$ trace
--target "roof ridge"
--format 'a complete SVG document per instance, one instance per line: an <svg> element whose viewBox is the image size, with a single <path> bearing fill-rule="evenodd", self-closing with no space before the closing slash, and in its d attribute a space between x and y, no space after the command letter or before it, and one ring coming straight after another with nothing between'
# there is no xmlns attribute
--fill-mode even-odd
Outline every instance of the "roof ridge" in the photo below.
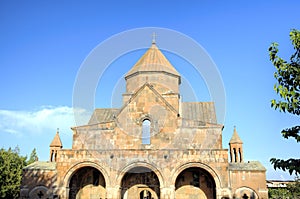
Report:
<svg viewBox="0 0 300 199"><path fill-rule="evenodd" d="M142 56L134 65L125 76L125 80L126 79L134 74L139 72L154 71L160 72L164 71L164 72L178 76L180 76L180 75L173 65L168 60L157 46L156 43L152 43L151 47L145 52ZM157 65L161 67L149 67L154 65L157 66Z"/></svg>

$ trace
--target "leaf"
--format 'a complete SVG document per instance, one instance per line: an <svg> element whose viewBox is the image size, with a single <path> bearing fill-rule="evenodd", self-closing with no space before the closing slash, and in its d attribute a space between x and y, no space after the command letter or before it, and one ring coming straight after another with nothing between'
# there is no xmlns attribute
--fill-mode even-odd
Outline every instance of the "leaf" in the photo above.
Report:
<svg viewBox="0 0 300 199"><path fill-rule="evenodd" d="M277 100L271 100L271 107L282 112L286 112L299 116L300 114L300 30L292 29L290 33L290 39L292 43L293 47L295 51L290 57L289 62L282 58L278 56L279 49L278 48L278 43L272 43L268 49L269 51L269 57L276 70L274 73L274 77L277 81L273 88L274 90L281 99ZM290 174L294 173L299 176L300 172L300 159L292 159L284 160L273 158L271 158L270 161L273 165L275 170L280 169L284 171L288 171ZM300 125L296 125L296 126L285 129L281 131L283 137L287 139L294 138L297 142L300 142Z"/></svg>

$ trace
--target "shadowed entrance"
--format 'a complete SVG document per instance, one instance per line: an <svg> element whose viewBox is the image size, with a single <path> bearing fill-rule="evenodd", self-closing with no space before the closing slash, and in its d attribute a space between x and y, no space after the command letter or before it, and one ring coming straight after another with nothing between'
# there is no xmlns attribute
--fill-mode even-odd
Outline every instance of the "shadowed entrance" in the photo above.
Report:
<svg viewBox="0 0 300 199"><path fill-rule="evenodd" d="M74 172L73 176L71 178L69 187L70 187L69 195L69 199L83 199L96 198L100 198L104 199L106 197L105 182L104 178L101 172L98 170L92 167L83 167Z"/></svg>
<svg viewBox="0 0 300 199"><path fill-rule="evenodd" d="M215 199L216 197L216 190L215 192L216 186L213 177L205 170L201 168L196 167L192 167L184 170L179 174L176 180L175 187L175 198L178 199Z"/></svg>
<svg viewBox="0 0 300 199"><path fill-rule="evenodd" d="M144 167L136 167L134 168L129 170L124 176L122 180L121 187L121 198L124 199L158 199L160 196L160 186L159 181L157 176L151 169Z"/></svg>

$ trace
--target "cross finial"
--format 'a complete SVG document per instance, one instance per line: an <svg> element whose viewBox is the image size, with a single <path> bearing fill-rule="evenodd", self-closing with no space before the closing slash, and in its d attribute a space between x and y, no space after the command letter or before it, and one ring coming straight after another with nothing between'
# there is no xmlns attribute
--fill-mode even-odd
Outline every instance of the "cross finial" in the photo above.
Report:
<svg viewBox="0 0 300 199"><path fill-rule="evenodd" d="M156 36L157 36L155 32L153 32L152 37L152 44L155 44L156 42Z"/></svg>
<svg viewBox="0 0 300 199"><path fill-rule="evenodd" d="M59 133L59 128L57 128L57 133Z"/></svg>

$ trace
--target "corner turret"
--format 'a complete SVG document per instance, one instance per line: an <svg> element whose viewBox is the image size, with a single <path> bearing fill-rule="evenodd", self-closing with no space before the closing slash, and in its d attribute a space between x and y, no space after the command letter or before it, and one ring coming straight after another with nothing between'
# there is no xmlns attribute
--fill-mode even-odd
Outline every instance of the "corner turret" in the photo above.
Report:
<svg viewBox="0 0 300 199"><path fill-rule="evenodd" d="M50 162L56 162L57 158L57 156L58 150L62 149L63 146L59 135L59 129L57 129L56 135L55 135L53 140L52 141L50 145L50 159L49 157Z"/></svg>
<svg viewBox="0 0 300 199"><path fill-rule="evenodd" d="M237 162L235 163L243 162L243 143L238 134L236 130L236 127L234 127L234 131L231 139L229 143L230 149L230 162L232 163Z"/></svg>

